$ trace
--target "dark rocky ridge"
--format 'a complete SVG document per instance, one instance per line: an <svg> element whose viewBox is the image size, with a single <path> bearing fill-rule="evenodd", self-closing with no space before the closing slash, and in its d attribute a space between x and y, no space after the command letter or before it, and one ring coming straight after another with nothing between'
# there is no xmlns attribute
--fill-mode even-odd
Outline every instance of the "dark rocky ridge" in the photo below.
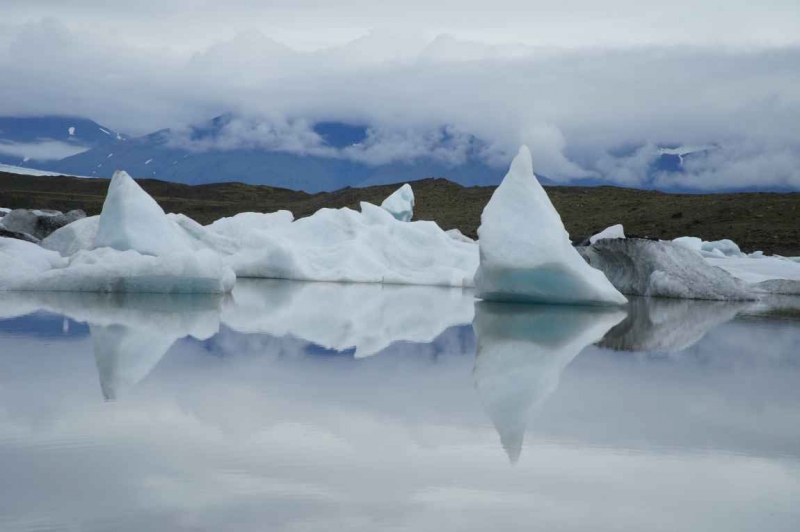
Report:
<svg viewBox="0 0 800 532"><path fill-rule="evenodd" d="M574 241L579 241L615 223L623 223L627 235L665 239L688 235L701 237L705 240L732 239L747 253L756 250L790 256L800 255L800 193L746 193L697 195L665 193L603 186L599 187L545 187ZM400 185L385 185L362 188L347 188L332 192L312 194L280 188L230 183L191 186L149 179L137 180L168 212L181 212L205 224L218 218L246 211L268 212L280 209L290 209L297 217L306 216L323 207L358 207L359 200L378 204ZM107 179L26 176L0 172L0 207L66 210L81 209L92 215L100 212L108 185ZM443 179L427 179L410 183L416 195L415 219L435 220L443 229L458 228L467 236L475 237L481 214L495 187L463 187ZM519 228L532 231L536 228Z"/></svg>

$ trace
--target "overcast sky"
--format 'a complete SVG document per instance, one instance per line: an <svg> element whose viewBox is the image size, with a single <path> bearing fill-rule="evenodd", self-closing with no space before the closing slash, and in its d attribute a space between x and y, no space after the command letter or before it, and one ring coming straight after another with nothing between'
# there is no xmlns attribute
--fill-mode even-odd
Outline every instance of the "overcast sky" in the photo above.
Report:
<svg viewBox="0 0 800 532"><path fill-rule="evenodd" d="M563 0L553 1L407 0L403 2L296 0L259 1L141 0L134 3L99 0L2 0L0 14L0 114L78 114L133 135L196 121L229 111L279 125L269 130L295 135L287 146L314 142L302 129L319 119L338 119L373 124L382 143L394 142L393 155L428 149L425 133L445 123L456 131L480 135L492 145L485 156L502 164L521 142L530 144L538 171L558 179L605 176L620 184L635 184L660 144L718 145L715 155L696 162L683 179L696 188L761 185L800 187L800 5L797 0L672 2ZM633 145L640 148L619 158L621 148Z"/></svg>

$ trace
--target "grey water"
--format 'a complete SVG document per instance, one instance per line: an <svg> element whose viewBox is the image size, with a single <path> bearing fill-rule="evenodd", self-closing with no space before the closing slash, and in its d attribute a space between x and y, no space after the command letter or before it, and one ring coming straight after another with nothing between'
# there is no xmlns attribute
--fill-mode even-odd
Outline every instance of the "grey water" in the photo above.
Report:
<svg viewBox="0 0 800 532"><path fill-rule="evenodd" d="M477 303L469 290L240 280L233 294L225 297L43 293L0 293L0 531L140 531L145 530L282 531L643 530L796 531L800 524L800 300L790 298L752 303L719 303L637 299L624 309Z"/></svg>

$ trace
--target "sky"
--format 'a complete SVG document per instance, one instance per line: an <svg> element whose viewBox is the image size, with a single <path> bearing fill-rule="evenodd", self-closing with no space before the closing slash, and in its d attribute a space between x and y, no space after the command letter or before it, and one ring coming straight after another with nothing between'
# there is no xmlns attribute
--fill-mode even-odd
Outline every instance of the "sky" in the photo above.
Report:
<svg viewBox="0 0 800 532"><path fill-rule="evenodd" d="M649 176L659 184L704 190L757 187L800 189L800 4L793 0L674 2L561 0L543 1L408 0L401 2L294 0L260 1L150 0L128 3L93 0L3 0L0 13L0 115L68 114L89 117L110 128L135 135L198 122L232 111L252 125L229 132L224 148L259 143L258 131L269 131L268 143L301 153L319 151L319 140L310 129L317 120L338 120L369 125L373 131L371 153L353 155L375 163L432 152L458 161L460 145L441 147L433 133L444 125L457 135L476 135L488 143L481 156L494 165L504 166L522 142L532 148L536 171L563 182L598 178L624 186L642 185L647 166L664 146L715 146L705 156L686 161L684 173Z"/></svg>

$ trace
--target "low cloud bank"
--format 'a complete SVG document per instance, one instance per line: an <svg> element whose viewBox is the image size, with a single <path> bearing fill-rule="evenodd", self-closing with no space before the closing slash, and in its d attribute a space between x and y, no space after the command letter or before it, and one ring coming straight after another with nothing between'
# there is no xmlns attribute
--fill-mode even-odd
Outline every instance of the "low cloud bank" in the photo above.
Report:
<svg viewBox="0 0 800 532"><path fill-rule="evenodd" d="M633 47L595 50L542 48L520 45L490 45L442 36L423 47L365 53L380 35L375 32L347 45L299 53L253 30L194 53L150 49L97 40L91 33L75 32L54 19L14 27L0 46L0 69L5 75L0 90L0 114L70 114L90 117L117 130L141 134L165 127L176 128L172 141L198 149L257 147L357 160L371 164L430 156L456 165L472 154L495 166L506 165L521 142L531 146L538 170L557 182L580 182L588 179L623 185L706 190L758 188L800 189L800 48L789 46L752 48L677 46ZM345 149L328 146L312 127L318 121L341 121L369 126L367 137L358 145ZM647 170L660 155L660 146L712 145L716 148L683 158L681 173ZM181 127L229 112L242 118L227 125L219 136L203 140L180 135Z"/></svg>

